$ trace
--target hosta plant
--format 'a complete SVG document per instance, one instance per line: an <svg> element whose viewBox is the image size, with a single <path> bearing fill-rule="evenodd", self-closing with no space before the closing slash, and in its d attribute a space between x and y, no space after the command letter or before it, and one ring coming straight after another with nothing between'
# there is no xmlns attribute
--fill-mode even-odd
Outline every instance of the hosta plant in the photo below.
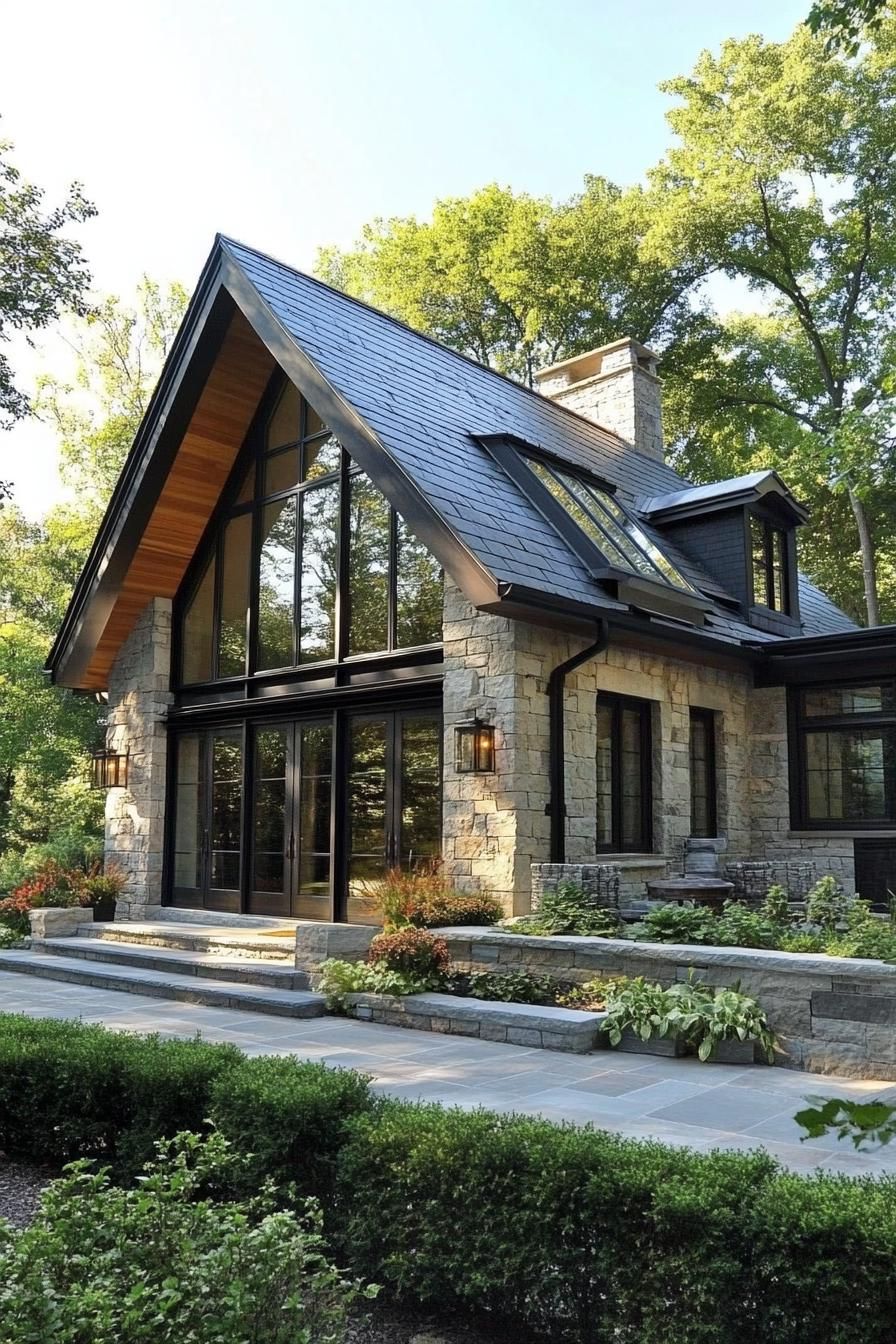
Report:
<svg viewBox="0 0 896 1344"><path fill-rule="evenodd" d="M639 925L632 926L631 935L640 940L668 943L701 943L710 944L714 941L716 921L710 910L690 903L678 904L668 904L649 911Z"/></svg>
<svg viewBox="0 0 896 1344"><path fill-rule="evenodd" d="M658 984L648 982L642 976L630 980L616 991L611 992L607 1000L607 1017L602 1027L614 1047L619 1044L626 1029L633 1031L644 1042L654 1036L663 1037L669 1035L672 1024L670 1014L675 1005L669 998L669 991L665 990Z"/></svg>
<svg viewBox="0 0 896 1344"><path fill-rule="evenodd" d="M509 928L509 932L528 934L534 936L554 936L559 935L605 937L617 936L620 930L620 918L614 910L596 905L582 886L574 881L562 881L543 894L538 910L515 921Z"/></svg>
<svg viewBox="0 0 896 1344"><path fill-rule="evenodd" d="M399 997L427 991L434 987L429 979L391 969L383 963L350 962L330 958L322 964L315 981L315 987L324 995L329 1009L335 1012L344 1011L346 996L355 993L375 993Z"/></svg>

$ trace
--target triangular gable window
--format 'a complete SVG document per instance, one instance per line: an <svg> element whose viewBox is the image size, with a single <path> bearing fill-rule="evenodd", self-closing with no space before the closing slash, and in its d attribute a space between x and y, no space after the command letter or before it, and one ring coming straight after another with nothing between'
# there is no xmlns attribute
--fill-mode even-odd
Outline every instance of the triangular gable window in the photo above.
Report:
<svg viewBox="0 0 896 1344"><path fill-rule="evenodd" d="M180 681L187 685L335 663L358 656L395 653L441 642L442 572L437 562L292 384L282 379L267 396L232 475L205 548L195 559L180 594Z"/></svg>

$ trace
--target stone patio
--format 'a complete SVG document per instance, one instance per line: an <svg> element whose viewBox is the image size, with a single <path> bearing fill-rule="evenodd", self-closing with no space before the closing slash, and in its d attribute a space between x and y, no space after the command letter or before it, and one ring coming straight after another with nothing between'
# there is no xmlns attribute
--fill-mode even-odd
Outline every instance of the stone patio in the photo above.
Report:
<svg viewBox="0 0 896 1344"><path fill-rule="evenodd" d="M559 1056L551 1052L460 1037L442 1036L331 1017L308 1020L275 1019L251 1013L30 979L17 974L0 973L0 1010L40 1017L79 1018L118 1030L189 1036L199 1033L207 1040L233 1042L250 1055L289 1054L371 1074L375 1091L406 1099L541 1116L550 1120L587 1123L631 1137L705 1150L719 1146L744 1150L762 1147L792 1169L838 1171L848 1174L896 1174L896 1150L859 1153L831 1138L801 1144L793 1116L808 1094L896 1098L896 1084L813 1076L759 1066L745 1068L600 1052L584 1056Z"/></svg>

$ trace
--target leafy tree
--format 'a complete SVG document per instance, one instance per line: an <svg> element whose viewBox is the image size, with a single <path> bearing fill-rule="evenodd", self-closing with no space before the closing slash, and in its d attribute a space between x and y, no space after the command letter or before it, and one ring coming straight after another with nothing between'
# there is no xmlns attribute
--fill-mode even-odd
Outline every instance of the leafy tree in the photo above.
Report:
<svg viewBox="0 0 896 1344"><path fill-rule="evenodd" d="M174 282L164 287L145 276L138 287L136 305L130 306L110 296L87 315L73 342L77 358L73 383L66 383L47 375L40 379L36 409L53 423L57 431L63 479L73 487L80 501L96 513L103 508L114 487L189 299L184 287Z"/></svg>
<svg viewBox="0 0 896 1344"><path fill-rule="evenodd" d="M651 179L662 205L646 245L656 256L745 280L764 307L761 315L729 322L706 359L690 410L700 440L718 454L720 429L712 420L717 411L739 421L729 458L742 461L765 437L788 471L794 463L830 490L846 492L860 555L868 624L880 620L878 549L883 540L890 569L895 527L882 538L874 534L874 520L893 501L896 442L896 309L892 297L896 274L896 152L892 116L896 86L896 24L883 24L877 42L854 60L826 54L822 43L802 25L786 43L774 44L755 36L724 43L718 56L703 52L692 75L668 81L663 87L681 100L668 117L677 141Z"/></svg>
<svg viewBox="0 0 896 1344"><path fill-rule="evenodd" d="M697 318L687 293L700 272L690 261L671 264L645 256L642 245L652 221L656 201L638 187L625 192L602 177L588 176L582 192L559 204L492 184L466 197L436 201L430 222L409 218L373 221L354 250L324 249L318 254L317 271L328 282L387 311L458 350L530 384L534 370L567 355L597 346L625 333L667 349L682 340Z"/></svg>
<svg viewBox="0 0 896 1344"><path fill-rule="evenodd" d="M73 184L65 201L55 208L45 208L43 190L24 180L10 157L12 144L0 140L0 345L7 343L15 332L30 333L50 326L66 309L86 313L85 291L90 278L80 244L66 233L68 226L81 223L97 212L85 198L79 184ZM28 397L15 384L9 361L0 349L0 430L29 413Z"/></svg>
<svg viewBox="0 0 896 1344"><path fill-rule="evenodd" d="M826 51L843 50L846 55L857 55L863 34L873 35L879 30L890 4L890 0L815 0L806 21L811 32L826 36Z"/></svg>

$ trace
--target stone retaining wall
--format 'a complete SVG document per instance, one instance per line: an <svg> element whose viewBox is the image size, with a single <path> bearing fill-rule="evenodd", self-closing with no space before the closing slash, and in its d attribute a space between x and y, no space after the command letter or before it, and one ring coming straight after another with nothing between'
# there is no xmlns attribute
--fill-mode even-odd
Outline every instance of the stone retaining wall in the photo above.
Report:
<svg viewBox="0 0 896 1344"><path fill-rule="evenodd" d="M450 928L436 931L447 939L451 958L459 970L503 972L526 970L580 983L596 976L642 976L665 985L687 978L690 972L712 986L735 986L759 1000L782 1047L775 1063L792 1069L896 1081L896 966L868 960L748 949L636 943L627 940L568 937L536 938L477 928Z"/></svg>
<svg viewBox="0 0 896 1344"><path fill-rule="evenodd" d="M579 1053L586 1053L606 1044L606 1037L599 1032L606 1013L479 1000L437 993L428 993L399 997L368 993L346 995L346 1002L353 1016L362 1020L524 1046Z"/></svg>

